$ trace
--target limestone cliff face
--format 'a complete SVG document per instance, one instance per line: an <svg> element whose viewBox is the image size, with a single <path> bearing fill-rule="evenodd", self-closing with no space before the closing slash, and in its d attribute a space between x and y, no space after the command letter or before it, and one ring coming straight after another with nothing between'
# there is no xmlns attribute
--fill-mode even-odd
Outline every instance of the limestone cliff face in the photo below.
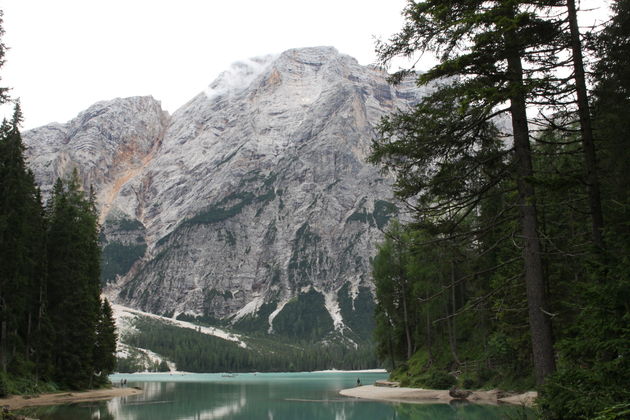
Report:
<svg viewBox="0 0 630 420"><path fill-rule="evenodd" d="M67 124L46 126L25 133L30 163L45 190L60 176L77 166L88 184L95 184L104 221L103 239L110 294L120 303L159 314L184 314L227 319L244 328L263 329L301 336L286 318L311 318L323 336L326 330L359 330L363 321L361 311L370 311L370 262L385 225L397 212L389 181L365 161L376 124L382 115L407 106L423 94L411 83L390 87L383 71L365 66L329 47L289 50L279 56L259 58L236 64L208 88L169 117L152 98L130 98L98 103Z"/></svg>
<svg viewBox="0 0 630 420"><path fill-rule="evenodd" d="M56 178L66 178L76 167L82 175L85 187L94 186L98 195L103 220L108 214L112 204L119 199L119 191L125 183L134 178L147 163L152 159L153 153L159 147L170 118L167 113L162 110L159 102L150 97L137 97L100 102L95 104L66 124L53 124L34 129L24 133L24 140L27 147L27 156L45 195L49 192ZM137 206L134 202L131 207Z"/></svg>

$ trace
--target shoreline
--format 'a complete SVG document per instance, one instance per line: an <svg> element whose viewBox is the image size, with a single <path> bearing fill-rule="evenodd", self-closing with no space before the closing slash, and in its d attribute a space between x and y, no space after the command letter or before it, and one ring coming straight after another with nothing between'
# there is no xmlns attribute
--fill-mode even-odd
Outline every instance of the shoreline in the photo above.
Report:
<svg viewBox="0 0 630 420"><path fill-rule="evenodd" d="M372 385L365 385L363 386L341 390L338 394L348 397L381 401L422 404L437 403L442 403L447 404L456 398L449 396L449 390L437 390L417 388L393 387L383 387ZM493 390L485 391L481 390L479 391L474 391L466 400L472 403L492 405L507 404L520 405L531 407L537 397L537 393L533 391L506 396L499 396L502 394L497 390Z"/></svg>
<svg viewBox="0 0 630 420"><path fill-rule="evenodd" d="M9 406L9 410L17 410L28 407L37 406L60 405L94 401L107 400L118 397L123 397L142 394L143 390L132 387L122 388L99 389L86 391L51 393L41 394L36 396L20 395L15 395L5 398L0 398L0 407Z"/></svg>
<svg viewBox="0 0 630 420"><path fill-rule="evenodd" d="M374 369L352 370L341 370L333 369L314 371L309 371L309 373L380 373L384 374L388 373L386 369L380 369L376 368L378 369Z"/></svg>
<svg viewBox="0 0 630 420"><path fill-rule="evenodd" d="M117 379L121 377L133 377L133 375L156 375L154 376L163 375L171 375L175 376L190 375L202 375L225 374L231 373L237 375L249 375L287 373L297 374L316 373L334 373L338 374L351 373L359 374L364 373L370 374L371 373L386 374L388 370L382 369L345 370L327 369L329 370L307 371L285 372L279 372L273 371L267 372L263 371L239 372L199 372L179 371L155 372L148 371L124 373L114 372L108 376L113 376Z"/></svg>

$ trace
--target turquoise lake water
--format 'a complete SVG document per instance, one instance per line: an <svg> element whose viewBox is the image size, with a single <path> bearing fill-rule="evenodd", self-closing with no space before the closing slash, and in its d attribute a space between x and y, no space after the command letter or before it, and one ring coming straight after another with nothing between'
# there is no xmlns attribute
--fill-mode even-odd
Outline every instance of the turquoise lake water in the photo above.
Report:
<svg viewBox="0 0 630 420"><path fill-rule="evenodd" d="M121 378L127 378L127 386L136 386L145 390L142 395L119 398L103 402L32 408L20 412L42 420L197 420L228 419L303 420L320 419L348 420L385 419L479 420L508 419L519 420L527 417L522 407L506 406L493 407L469 404L393 404L354 399L340 396L338 390L356 386L357 376L365 385L386 377L385 373L279 373L235 374L232 378L218 374L156 374L112 375L111 379L114 384L119 384Z"/></svg>

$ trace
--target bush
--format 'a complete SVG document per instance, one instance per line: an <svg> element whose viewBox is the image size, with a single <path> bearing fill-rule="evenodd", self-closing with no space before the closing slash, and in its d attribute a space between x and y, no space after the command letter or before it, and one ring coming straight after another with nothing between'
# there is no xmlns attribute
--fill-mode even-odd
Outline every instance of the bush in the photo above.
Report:
<svg viewBox="0 0 630 420"><path fill-rule="evenodd" d="M598 414L595 420L620 420L627 419L630 415L630 403L621 403L605 409Z"/></svg>
<svg viewBox="0 0 630 420"><path fill-rule="evenodd" d="M624 386L611 381L611 386L607 387L604 378L594 377L588 369L566 368L558 371L548 378L542 388L537 403L542 410L545 419L554 420L559 420L583 418L595 418L599 420L616 420L627 419L630 412L630 406L627 402L617 403L617 401L628 401L628 392Z"/></svg>
<svg viewBox="0 0 630 420"><path fill-rule="evenodd" d="M487 367L483 366L478 369L476 373L476 378L478 386L480 386L487 383L495 376L496 372L495 372L491 369Z"/></svg>
<svg viewBox="0 0 630 420"><path fill-rule="evenodd" d="M464 378L462 382L462 387L465 389L470 389L478 387L476 385L476 384L475 380L471 378Z"/></svg>
<svg viewBox="0 0 630 420"><path fill-rule="evenodd" d="M456 384L457 380L454 376L442 371L433 371L430 375L426 382L427 386L434 389L448 389Z"/></svg>

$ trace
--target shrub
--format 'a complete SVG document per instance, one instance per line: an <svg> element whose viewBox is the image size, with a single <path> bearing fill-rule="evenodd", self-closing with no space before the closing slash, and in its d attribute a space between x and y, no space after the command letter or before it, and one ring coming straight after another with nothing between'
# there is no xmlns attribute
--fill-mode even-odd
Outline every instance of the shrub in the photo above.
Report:
<svg viewBox="0 0 630 420"><path fill-rule="evenodd" d="M462 382L462 387L466 389L469 389L476 388L476 382L474 379L470 378L464 378Z"/></svg>
<svg viewBox="0 0 630 420"><path fill-rule="evenodd" d="M480 386L487 383L495 376L496 372L491 369L487 367L483 366L478 369L476 373L476 378L478 386Z"/></svg>
<svg viewBox="0 0 630 420"><path fill-rule="evenodd" d="M433 371L430 375L426 382L427 386L434 389L448 389L456 384L457 380L454 376L442 371Z"/></svg>

